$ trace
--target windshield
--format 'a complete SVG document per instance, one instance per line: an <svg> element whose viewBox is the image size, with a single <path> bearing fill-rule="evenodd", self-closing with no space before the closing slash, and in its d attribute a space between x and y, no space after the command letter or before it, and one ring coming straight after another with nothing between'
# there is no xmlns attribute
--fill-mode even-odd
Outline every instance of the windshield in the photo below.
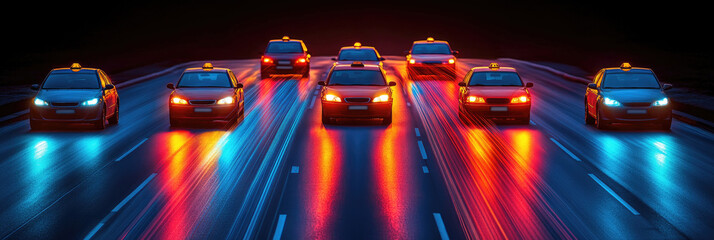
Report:
<svg viewBox="0 0 714 240"><path fill-rule="evenodd" d="M345 49L341 51L340 52L338 58L339 61L378 61L378 58L375 50L371 49Z"/></svg>
<svg viewBox="0 0 714 240"><path fill-rule="evenodd" d="M372 70L339 70L337 71L333 71L328 81L328 85L351 85L374 86L386 86L386 82L383 75L380 71Z"/></svg>
<svg viewBox="0 0 714 240"><path fill-rule="evenodd" d="M524 86L518 74L514 72L474 72L471 77L469 83L470 86Z"/></svg>
<svg viewBox="0 0 714 240"><path fill-rule="evenodd" d="M412 48L411 54L451 54L451 51L449 45L444 43L424 43L420 44L414 44Z"/></svg>
<svg viewBox="0 0 714 240"><path fill-rule="evenodd" d="M656 89L660 88L659 83L653 73L644 73L624 72L619 73L610 73L606 74L603 80L602 84L602 88L618 89L625 88L645 88Z"/></svg>
<svg viewBox="0 0 714 240"><path fill-rule="evenodd" d="M200 72L191 72L187 73L185 72L178 83L178 87L211 87L228 88L232 87L230 82L230 78L226 72L217 72L213 73L207 72L206 73Z"/></svg>
<svg viewBox="0 0 714 240"><path fill-rule="evenodd" d="M42 89L99 89L100 87L98 78L96 72L83 72L81 73L51 73L46 79L43 85Z"/></svg>
<svg viewBox="0 0 714 240"><path fill-rule="evenodd" d="M297 42L270 42L266 50L266 53L302 53L303 49L301 43Z"/></svg>

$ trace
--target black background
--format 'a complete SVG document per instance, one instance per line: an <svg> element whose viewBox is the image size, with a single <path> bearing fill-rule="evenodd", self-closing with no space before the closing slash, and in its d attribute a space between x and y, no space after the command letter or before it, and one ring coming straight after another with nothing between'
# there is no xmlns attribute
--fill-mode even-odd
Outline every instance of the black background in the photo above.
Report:
<svg viewBox="0 0 714 240"><path fill-rule="evenodd" d="M652 67L662 80L705 90L711 87L712 61L711 12L703 5L696 4L619 2L567 3L476 1L460 4L444 1L416 2L373 2L343 1L326 3L261 1L209 2L186 2L176 1L168 3L126 2L99 3L81 2L60 2L45 4L30 1L5 7L0 12L5 31L1 72L2 85L37 83L52 67L65 67L74 62L81 62L83 66L103 68L110 73L159 62L175 62L196 60L257 58L268 40L286 35L304 40L314 56L334 55L340 47L357 41L377 47L383 55L403 55L413 41L431 36L449 41L454 49L462 51L460 57L485 58L509 57L526 60L558 62L578 66L590 72L596 72L599 68L617 66L624 61L629 61L635 66Z"/></svg>

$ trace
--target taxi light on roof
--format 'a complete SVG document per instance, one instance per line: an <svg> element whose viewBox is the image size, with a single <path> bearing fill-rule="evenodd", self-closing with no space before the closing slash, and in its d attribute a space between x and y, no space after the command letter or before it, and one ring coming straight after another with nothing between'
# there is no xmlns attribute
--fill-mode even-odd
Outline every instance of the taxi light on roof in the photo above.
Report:
<svg viewBox="0 0 714 240"><path fill-rule="evenodd" d="M435 41L433 37L429 37L425 40L428 42L434 42Z"/></svg>
<svg viewBox="0 0 714 240"><path fill-rule="evenodd" d="M626 71L628 71L633 67L629 64L631 63L625 62L620 65L621 70Z"/></svg>
<svg viewBox="0 0 714 240"><path fill-rule="evenodd" d="M489 69L494 70L498 70L500 68L499 64L495 63L492 63L489 65Z"/></svg>
<svg viewBox="0 0 714 240"><path fill-rule="evenodd" d="M286 42L290 40L289 36L284 36L281 38L283 39L281 40Z"/></svg>
<svg viewBox="0 0 714 240"><path fill-rule="evenodd" d="M81 66L79 63L73 63L70 68L72 71L76 72L80 70L81 70L82 67Z"/></svg>
<svg viewBox="0 0 714 240"><path fill-rule="evenodd" d="M363 63L359 61L356 61L352 63L351 66L354 67L364 67L364 64Z"/></svg>
<svg viewBox="0 0 714 240"><path fill-rule="evenodd" d="M202 67L202 68L204 71L208 71L213 70L214 67L213 66L211 63L205 63Z"/></svg>
<svg viewBox="0 0 714 240"><path fill-rule="evenodd" d="M355 48L359 48L363 45L359 42L355 42L354 45Z"/></svg>

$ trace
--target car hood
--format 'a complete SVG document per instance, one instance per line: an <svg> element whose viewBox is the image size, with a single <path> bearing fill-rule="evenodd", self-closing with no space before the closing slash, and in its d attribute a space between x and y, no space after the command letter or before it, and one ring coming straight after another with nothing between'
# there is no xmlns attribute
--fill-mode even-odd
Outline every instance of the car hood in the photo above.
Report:
<svg viewBox="0 0 714 240"><path fill-rule="evenodd" d="M189 100L217 100L229 96L233 96L234 89L230 88L182 88L174 90L173 96L181 96Z"/></svg>
<svg viewBox="0 0 714 240"><path fill-rule="evenodd" d="M416 61L448 61L448 59L453 58L454 58L454 56L449 54L427 54L421 55L417 54L413 54L412 56L411 54L411 59L413 59Z"/></svg>
<svg viewBox="0 0 714 240"><path fill-rule="evenodd" d="M265 53L264 56L269 57L275 60L292 60L296 59L300 57L304 57L307 55L304 53Z"/></svg>
<svg viewBox="0 0 714 240"><path fill-rule="evenodd" d="M653 102L661 99L667 96L659 89L603 89L602 94L604 97L608 97L612 99L616 100L622 103L635 102Z"/></svg>
<svg viewBox="0 0 714 240"><path fill-rule="evenodd" d="M94 98L101 96L101 90L97 89L42 89L37 93L36 97L48 102L56 102L65 103L82 102Z"/></svg>
<svg viewBox="0 0 714 240"><path fill-rule="evenodd" d="M495 98L509 98L524 94L528 95L528 91L522 87L514 86L506 86L502 87L469 87L470 94L475 95L480 97Z"/></svg>
<svg viewBox="0 0 714 240"><path fill-rule="evenodd" d="M389 86L329 86L324 88L325 94L333 94L338 96L343 99L349 97L366 97L373 98L380 95L384 94L388 94L389 90Z"/></svg>

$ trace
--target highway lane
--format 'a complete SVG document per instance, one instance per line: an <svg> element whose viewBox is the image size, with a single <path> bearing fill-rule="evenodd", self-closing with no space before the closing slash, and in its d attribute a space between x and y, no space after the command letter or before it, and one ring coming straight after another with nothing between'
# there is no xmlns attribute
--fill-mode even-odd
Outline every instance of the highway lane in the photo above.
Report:
<svg viewBox="0 0 714 240"><path fill-rule="evenodd" d="M331 64L328 57L314 58L311 79L281 79L257 80L257 60L216 61L215 67L230 67L246 86L246 116L229 130L212 127L170 129L168 125L165 84L178 78L179 71L119 90L121 98L120 124L101 131L81 130L30 132L26 120L1 127L0 134L4 135L0 149L3 187L0 193L0 234L10 238L115 238L119 237L184 238L269 238L280 232L283 238L403 238L434 239L445 233L454 239L515 237L546 238L701 238L712 232L713 213L708 204L714 195L707 185L711 180L712 133L675 121L671 132L640 130L599 131L582 123L582 86L539 70L514 64L526 80L534 82L533 124L527 126L484 123L464 127L456 116L456 82L428 78L415 80L404 79L403 63L398 56L386 62L390 80L397 81L393 125L383 126L368 121L322 126L316 84ZM460 60L461 75L471 66L488 64L491 60Z"/></svg>

